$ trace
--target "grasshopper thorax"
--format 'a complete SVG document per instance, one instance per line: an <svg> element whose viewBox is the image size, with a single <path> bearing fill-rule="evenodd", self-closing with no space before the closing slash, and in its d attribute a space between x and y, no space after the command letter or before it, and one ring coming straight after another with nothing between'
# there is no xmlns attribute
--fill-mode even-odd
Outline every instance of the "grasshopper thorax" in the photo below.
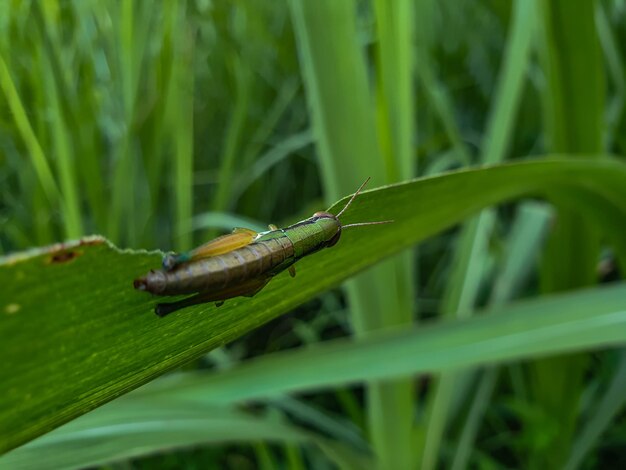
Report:
<svg viewBox="0 0 626 470"><path fill-rule="evenodd" d="M342 225L337 216L325 211L319 211L314 213L312 217L322 229L324 244L325 247L332 247L338 242L340 238Z"/></svg>

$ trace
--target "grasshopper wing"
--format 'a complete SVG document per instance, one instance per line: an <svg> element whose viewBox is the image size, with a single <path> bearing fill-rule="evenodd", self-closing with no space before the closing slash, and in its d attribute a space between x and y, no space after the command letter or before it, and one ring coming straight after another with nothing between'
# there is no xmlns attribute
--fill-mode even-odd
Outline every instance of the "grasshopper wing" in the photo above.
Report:
<svg viewBox="0 0 626 470"><path fill-rule="evenodd" d="M187 253L190 261L193 260L201 259L226 253L250 244L257 235L257 232L244 228L235 228L232 233L220 236L194 249Z"/></svg>
<svg viewBox="0 0 626 470"><path fill-rule="evenodd" d="M216 238L188 252L179 254L169 254L164 257L163 262L163 266L166 270L170 270L183 263L194 261L226 253L250 244L257 236L257 232L244 228L235 228L231 234L227 234Z"/></svg>

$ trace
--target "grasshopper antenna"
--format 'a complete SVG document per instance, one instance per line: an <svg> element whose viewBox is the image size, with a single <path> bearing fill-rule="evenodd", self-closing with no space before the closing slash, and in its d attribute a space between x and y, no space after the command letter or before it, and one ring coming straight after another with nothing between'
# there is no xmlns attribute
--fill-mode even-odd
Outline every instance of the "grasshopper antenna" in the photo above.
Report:
<svg viewBox="0 0 626 470"><path fill-rule="evenodd" d="M367 222L355 223L346 225L342 225L342 229L350 227L361 226L371 225L384 224L392 223L395 221L393 220L388 220L384 221L379 221Z"/></svg>
<svg viewBox="0 0 626 470"><path fill-rule="evenodd" d="M342 215L365 186L369 181L372 177L368 177L362 184L344 207L336 216L337 219ZM395 222L392 220L386 220L388 221L383 221L365 222L342 225L342 229L345 228L357 226L374 225L381 224L385 224Z"/></svg>
<svg viewBox="0 0 626 470"><path fill-rule="evenodd" d="M336 218L338 218L343 214L363 188L369 181L372 177L368 177L353 195L346 205L344 207L336 216Z"/></svg>

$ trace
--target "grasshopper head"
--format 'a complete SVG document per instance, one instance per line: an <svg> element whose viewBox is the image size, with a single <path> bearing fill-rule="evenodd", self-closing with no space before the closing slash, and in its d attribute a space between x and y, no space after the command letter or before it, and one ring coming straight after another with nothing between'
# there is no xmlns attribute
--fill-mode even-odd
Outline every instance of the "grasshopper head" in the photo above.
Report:
<svg viewBox="0 0 626 470"><path fill-rule="evenodd" d="M324 228L325 247L332 247L339 241L342 225L337 216L325 211L318 211L313 214L313 218L317 219L318 223L321 223Z"/></svg>
<svg viewBox="0 0 626 470"><path fill-rule="evenodd" d="M313 218L317 220L318 224L321 223L324 229L324 246L328 247L332 247L338 242L341 235L342 228L371 225L384 224L394 222L390 220L370 222L362 222L343 225L338 218L347 210L350 205L370 179L369 177L366 180L357 190L339 213L335 215L325 211L321 211L314 213Z"/></svg>

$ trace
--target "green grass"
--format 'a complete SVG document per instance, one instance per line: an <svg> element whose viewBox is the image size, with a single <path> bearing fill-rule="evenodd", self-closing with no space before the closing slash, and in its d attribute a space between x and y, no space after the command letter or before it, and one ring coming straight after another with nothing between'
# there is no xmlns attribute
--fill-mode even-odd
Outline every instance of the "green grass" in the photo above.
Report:
<svg viewBox="0 0 626 470"><path fill-rule="evenodd" d="M103 247L78 248L85 253L63 267L69 277L55 276L37 264L45 255L0 268L7 289L0 292L1 310L18 298L40 322L0 313L5 367L0 369L9 397L3 410L41 410L14 414L0 426L8 449L190 360L185 370L215 385L232 371L233 396L258 401L256 409L233 410L234 401L208 404L182 435L162 433L137 443L147 450L137 453L126 443L126 431L93 437L105 422L128 426L136 417L142 430L152 418L189 424L183 387L157 403L134 393L45 436L7 457L38 468L42 448L51 464L69 449L84 448L68 466L130 459L130 466L157 467L164 462L143 455L168 450L172 465L326 468L333 463L343 468L528 467L588 467L624 461L623 381L624 355L618 350L589 353L622 330L597 327L583 343L553 341L550 357L537 358L538 346L522 324L506 334L522 334L518 351L482 350L475 362L454 362L452 343L433 344L418 354L407 345L393 356L373 354L368 344L389 328L420 343L447 331L444 325L422 331L421 320L435 317L471 348L480 346L470 325L483 324L485 339L505 333L478 311L510 312L509 301L536 297L518 312L520 318L537 318L534 306L555 323L553 338L569 334L565 324L576 316L547 294L597 285L609 248L615 260L625 260L623 170L620 161L606 162L606 154L624 155L624 13L616 1L550 0L545 2L365 1L150 2L58 0L0 3L0 254L99 233L121 248L185 250L237 225L256 227L295 222L349 194L369 175L372 188L465 166L552 155L570 159L454 174L368 193L350 211L349 220L395 218L393 226L347 231L339 246L303 261L295 280L278 277L257 299L228 302L215 318L212 307L202 307L163 326L149 312L152 303L127 287L137 271L158 265L158 255L119 253ZM590 318L619 312L620 289L602 291L593 286L587 294L570 294ZM316 343L328 348L329 371L321 368L323 353L282 351L280 369L268 358L238 366L254 357ZM328 373L343 374L341 354L356 364L349 384ZM266 381L281 398L267 399L253 387ZM356 348L322 343L350 335ZM350 277L343 291L324 291ZM298 354L305 354L311 366L297 367ZM519 198L548 197L550 205ZM28 383L42 391L29 400ZM603 292L613 292L614 305L603 301ZM67 370L79 371L82 379L70 380ZM0 468L18 462L0 458ZM28 264L29 278L17 277ZM83 367L76 359L90 352Z"/></svg>

